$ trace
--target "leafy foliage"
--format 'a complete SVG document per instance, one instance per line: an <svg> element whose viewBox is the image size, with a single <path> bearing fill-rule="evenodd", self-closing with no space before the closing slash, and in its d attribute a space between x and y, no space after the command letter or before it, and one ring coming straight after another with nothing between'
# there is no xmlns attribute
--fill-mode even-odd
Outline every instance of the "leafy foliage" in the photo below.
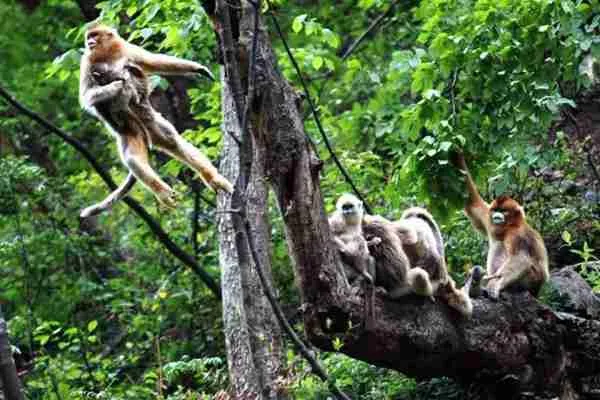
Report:
<svg viewBox="0 0 600 400"><path fill-rule="evenodd" d="M320 117L340 159L377 213L396 218L407 205L426 202L440 220L447 242L446 250L453 275L460 282L464 271L485 259L485 240L475 234L459 210L462 200L462 179L450 162L452 153L462 148L486 198L508 191L524 204L529 221L544 234L555 265L597 260L600 243L598 188L588 177L585 146L553 125L574 107L579 93L591 84L578 70L584 54L598 55L599 1L551 0L442 0L397 2L393 9L346 59L341 58L375 18L388 10L390 2L381 0L298 2L278 0L276 13L317 104ZM162 248L145 225L122 203L99 221L95 231L85 231L76 217L81 208L103 198L108 192L97 175L73 149L0 101L0 272L1 298L14 344L22 351L18 359L30 399L208 399L228 388L220 305L200 281ZM0 18L4 28L0 38L0 82L18 98L78 139L119 179L125 172L116 155L113 140L95 119L82 114L77 103L78 71L84 21L78 2L49 0L28 14L17 0L0 3ZM199 2L183 0L109 0L99 3L102 20L117 26L124 36L145 48L198 60L218 70L213 29ZM192 254L197 243L197 260L215 279L219 276L212 194L191 188L188 169L157 156L160 173L183 195L178 212L160 213L151 194L137 188L133 194L183 249ZM321 356L333 380L356 399L461 399L462 393L447 379L421 383L334 353ZM195 124L183 134L214 159L218 158L222 121L219 83L191 82L187 92ZM296 309L299 301L278 211L272 200L274 277L285 309ZM325 399L329 393L290 349L288 355L289 373L281 384L294 398ZM326 165L321 180L327 208L331 210L338 194L350 190L325 150L313 119L308 114L304 124ZM298 77L277 36L271 35L282 73L299 88ZM592 262L580 270L597 291L600 287L600 274ZM198 193L209 200L200 204L197 235L191 237L191 222ZM173 93L172 80L154 79L157 92Z"/></svg>

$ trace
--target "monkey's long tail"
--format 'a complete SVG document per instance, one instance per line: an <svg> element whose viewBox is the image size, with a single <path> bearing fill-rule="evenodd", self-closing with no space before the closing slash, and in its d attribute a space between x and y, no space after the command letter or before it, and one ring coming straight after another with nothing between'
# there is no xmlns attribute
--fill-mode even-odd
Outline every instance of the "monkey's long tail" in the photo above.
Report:
<svg viewBox="0 0 600 400"><path fill-rule="evenodd" d="M400 219L414 218L418 218L423 220L429 225L433 232L436 240L437 249L440 256L445 260L444 240L442 236L441 231L438 225L431 214L425 209L420 207L411 207L404 211Z"/></svg>
<svg viewBox="0 0 600 400"><path fill-rule="evenodd" d="M133 187L136 181L135 176L131 173L129 173L125 180L121 184L118 188L113 191L110 195L101 202L88 207L83 210L80 214L80 218L87 218L92 216L97 215L112 208L114 204L127 195L127 194Z"/></svg>

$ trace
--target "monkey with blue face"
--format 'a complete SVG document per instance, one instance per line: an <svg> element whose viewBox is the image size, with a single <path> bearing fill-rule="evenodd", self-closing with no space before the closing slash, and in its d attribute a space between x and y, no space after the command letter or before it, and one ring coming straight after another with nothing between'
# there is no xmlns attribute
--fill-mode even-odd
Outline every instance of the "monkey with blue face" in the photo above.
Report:
<svg viewBox="0 0 600 400"><path fill-rule="evenodd" d="M522 291L529 291L532 295L537 296L542 286L549 278L548 256L544 242L540 234L527 223L523 207L515 200L505 195L499 196L490 205L481 197L467 167L463 154L458 154L453 162L465 176L468 195L464 210L471 222L474 228L488 237L487 274L480 282L487 283L487 292L492 299L498 299L501 292L505 290ZM481 275L481 271L475 270L474 274Z"/></svg>

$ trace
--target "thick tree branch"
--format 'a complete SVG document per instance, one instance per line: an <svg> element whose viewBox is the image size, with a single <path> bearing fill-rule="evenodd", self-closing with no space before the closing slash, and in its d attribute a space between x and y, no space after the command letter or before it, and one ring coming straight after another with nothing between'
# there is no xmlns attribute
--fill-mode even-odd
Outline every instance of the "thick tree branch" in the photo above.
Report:
<svg viewBox="0 0 600 400"><path fill-rule="evenodd" d="M498 303L484 298L475 300L473 318L467 321L443 302L408 296L401 301L388 300L377 294L374 308L375 320L371 327L365 327L364 293L360 290L351 290L341 275L339 256L331 244L331 234L324 209L319 182L320 164L307 141L295 92L277 70L271 49L259 46L257 65L258 71L257 92L261 95L255 102L259 108L260 122L254 135L255 145L264 150L269 180L273 186L283 218L287 240L301 289L306 333L312 342L322 349L333 351L334 338L342 341L341 352L373 364L394 369L416 377L450 376L465 385L480 385L488 399L505 399L523 392L533 392L540 399L560 397L564 399L578 389L583 377L600 373L600 356L597 349L600 338L600 322L557 314L526 293L505 294Z"/></svg>
<svg viewBox="0 0 600 400"><path fill-rule="evenodd" d="M372 213L371 208L362 194L355 185L353 180L337 156L325 131L322 125L316 106L313 101L298 64L281 30L279 23L272 10L272 5L269 5L269 12L277 33L283 44L287 54L297 74L304 91L305 96L319 132L331 158L334 162L338 169L357 197L362 201L364 208L367 213Z"/></svg>
<svg viewBox="0 0 600 400"><path fill-rule="evenodd" d="M333 382L329 382L326 372L292 328L285 317L267 278L259 256L252 229L247 213L246 193L255 153L253 149L253 138L250 133L249 124L251 117L254 122L253 131L257 130L256 121L260 121L260 110L252 109L255 103L257 58L260 27L260 1L250 2L251 7L244 3L241 7L242 11L241 18L249 18L248 10L252 8L252 39L248 47L247 40L243 47L239 46L241 53L249 54L247 66L248 72L246 76L248 84L245 101L241 98L235 98L244 94L236 91L238 75L231 71L236 71L238 63L243 67L244 63L239 61L235 50L231 28L231 17L227 1L217 1L217 10L219 33L221 40L222 51L224 55L226 84L230 87L240 126L239 173L234 192L231 199L231 209L239 211L232 215L233 226L238 233L235 239L239 262L243 265L253 264L256 270L264 292L272 307L279 324L290 338L298 350L309 363L315 374L328 383L336 397L343 400L350 399ZM261 46L266 47L266 39L263 34ZM238 26L244 25L247 21L236 21ZM247 39L240 36L240 42Z"/></svg>
<svg viewBox="0 0 600 400"><path fill-rule="evenodd" d="M140 203L130 197L126 197L123 201L144 221L157 238L170 253L190 268L207 286L217 298L221 298L219 284L198 264L193 257L178 246L162 228L158 222L150 215ZM81 154L92 166L108 187L113 191L117 186L109 174L89 151L77 140L38 114L30 110L19 102L2 87L0 85L0 96L4 98L9 104L19 111L36 122L49 131L55 134Z"/></svg>

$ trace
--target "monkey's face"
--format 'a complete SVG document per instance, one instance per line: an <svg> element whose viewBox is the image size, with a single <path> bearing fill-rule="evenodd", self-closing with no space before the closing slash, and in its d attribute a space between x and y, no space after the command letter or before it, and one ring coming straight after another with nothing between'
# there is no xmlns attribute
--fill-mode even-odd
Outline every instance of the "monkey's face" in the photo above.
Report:
<svg viewBox="0 0 600 400"><path fill-rule="evenodd" d="M363 214L363 207L362 203L359 199L352 195L348 194L343 194L338 200L336 204L336 208L338 212L340 212L344 219L347 224L352 225L360 224L362 222Z"/></svg>
<svg viewBox="0 0 600 400"><path fill-rule="evenodd" d="M111 29L107 27L99 26L86 31L86 40L85 44L87 49L91 50L98 49L108 49L111 45L115 38L115 32Z"/></svg>
<svg viewBox="0 0 600 400"><path fill-rule="evenodd" d="M518 226L524 221L524 213L522 207L513 199L507 196L500 196L491 204L490 211L490 221L492 225L497 227L510 226Z"/></svg>

